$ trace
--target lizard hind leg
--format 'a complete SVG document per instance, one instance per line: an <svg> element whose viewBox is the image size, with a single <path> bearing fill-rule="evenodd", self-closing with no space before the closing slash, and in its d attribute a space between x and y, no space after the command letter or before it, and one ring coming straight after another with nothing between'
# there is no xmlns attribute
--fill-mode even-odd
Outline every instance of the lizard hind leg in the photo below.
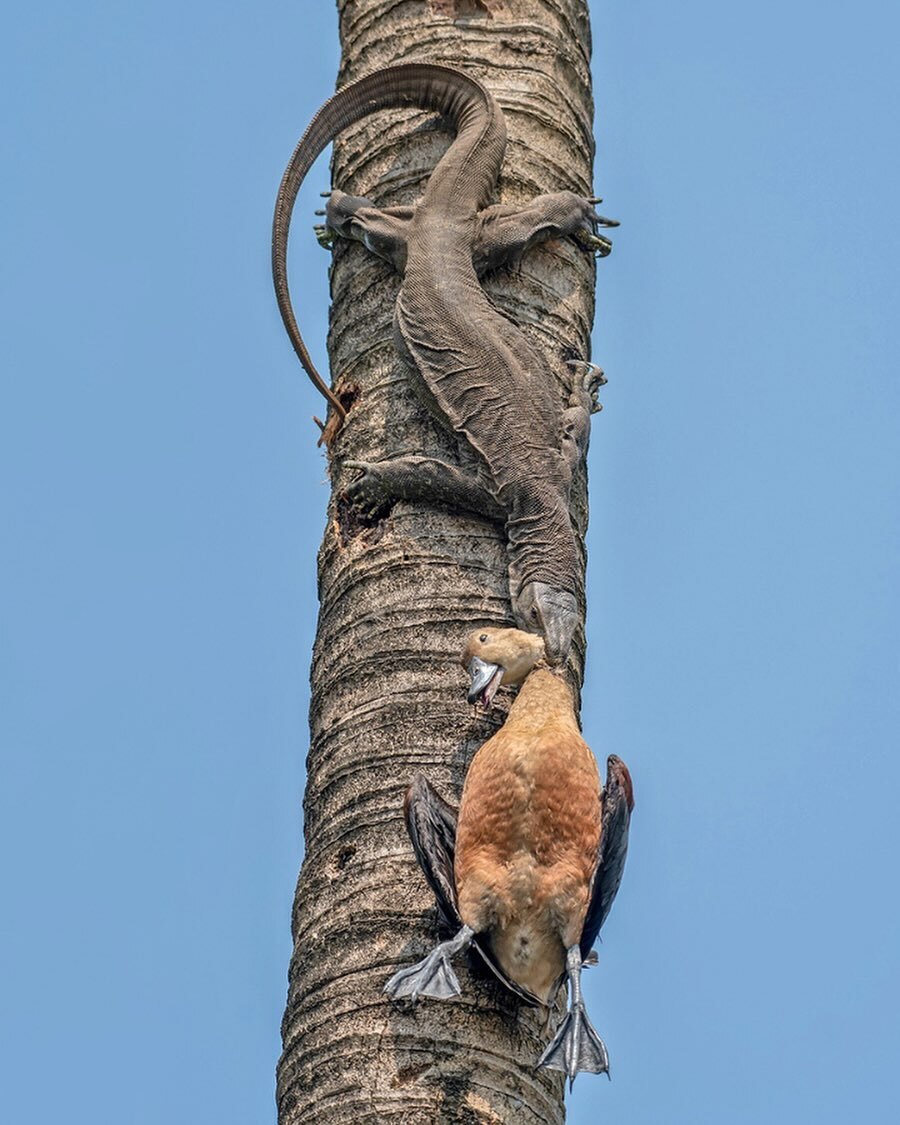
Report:
<svg viewBox="0 0 900 1125"><path fill-rule="evenodd" d="M473 262L478 273L482 274L518 257L531 247L549 239L570 238L581 248L605 256L612 248L612 242L596 233L599 226L617 226L616 222L597 215L593 208L593 200L565 191L536 197L522 208L502 204L489 207L479 213L478 231L473 244Z"/></svg>
<svg viewBox="0 0 900 1125"><path fill-rule="evenodd" d="M389 262L402 274L404 270L407 256L408 232L415 208L408 206L388 208L378 208L368 198L353 196L335 189L330 195L325 209L326 223L322 229L331 241L338 236L359 241L371 252ZM322 244L326 244L317 228L317 236Z"/></svg>
<svg viewBox="0 0 900 1125"><path fill-rule="evenodd" d="M589 443L591 415L603 409L597 397L599 388L606 384L607 380L600 366L581 360L568 360L568 365L573 368L575 376L567 410L563 411L561 450L571 473L574 473L579 463L586 455Z"/></svg>

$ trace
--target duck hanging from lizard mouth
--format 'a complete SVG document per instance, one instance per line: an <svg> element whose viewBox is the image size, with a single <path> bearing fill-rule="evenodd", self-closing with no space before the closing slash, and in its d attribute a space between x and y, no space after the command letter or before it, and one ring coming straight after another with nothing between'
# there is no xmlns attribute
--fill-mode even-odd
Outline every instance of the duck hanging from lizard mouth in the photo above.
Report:
<svg viewBox="0 0 900 1125"><path fill-rule="evenodd" d="M500 685L523 684L503 727L478 750L469 768L458 813L419 775L405 797L405 816L414 851L454 937L438 945L421 963L396 972L384 988L392 998L452 998L462 992L450 959L472 944L505 986L528 1005L550 1008L564 980L570 981L570 1008L537 1065L563 1071L572 1083L578 1072L608 1073L609 1063L605 1045L587 1019L581 987L581 967L592 958L592 946L616 896L624 867L633 794L629 770L615 754L608 757L606 786L601 786L596 761L580 734L571 689L561 675L546 664L543 638L520 630L491 628L470 634L462 658L470 678L468 700L489 708Z"/></svg>

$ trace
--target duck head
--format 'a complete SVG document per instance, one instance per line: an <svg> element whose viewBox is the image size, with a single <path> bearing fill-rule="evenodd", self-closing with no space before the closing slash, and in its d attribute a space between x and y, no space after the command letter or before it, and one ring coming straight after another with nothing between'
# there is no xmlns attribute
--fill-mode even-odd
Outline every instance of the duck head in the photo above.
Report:
<svg viewBox="0 0 900 1125"><path fill-rule="evenodd" d="M501 685L513 686L522 682L540 660L545 657L545 641L539 636L516 629L487 628L473 632L468 638L461 660L463 665L468 670L471 680L467 698L469 703L480 702L485 709L489 708L496 692Z"/></svg>
<svg viewBox="0 0 900 1125"><path fill-rule="evenodd" d="M562 662L567 656L575 629L579 621L578 606L574 595L570 592L556 589L545 582L533 581L523 585L514 601L514 610L519 626L539 631L544 636L547 659L554 664Z"/></svg>

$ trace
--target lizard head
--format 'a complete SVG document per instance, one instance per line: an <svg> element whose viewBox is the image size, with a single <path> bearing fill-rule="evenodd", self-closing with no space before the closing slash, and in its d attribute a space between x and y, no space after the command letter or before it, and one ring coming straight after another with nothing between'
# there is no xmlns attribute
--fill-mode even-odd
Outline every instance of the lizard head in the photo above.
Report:
<svg viewBox="0 0 900 1125"><path fill-rule="evenodd" d="M554 664L564 661L568 653L574 632L580 617L575 596L570 592L556 589L544 582L532 581L524 584L514 602L513 608L520 628L540 632L544 637L547 659Z"/></svg>

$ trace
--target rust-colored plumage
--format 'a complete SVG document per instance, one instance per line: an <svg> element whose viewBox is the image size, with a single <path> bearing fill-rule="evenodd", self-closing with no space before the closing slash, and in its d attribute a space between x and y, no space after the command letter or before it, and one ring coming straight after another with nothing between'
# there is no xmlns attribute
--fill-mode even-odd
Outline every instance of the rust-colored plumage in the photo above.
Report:
<svg viewBox="0 0 900 1125"><path fill-rule="evenodd" d="M601 784L595 759L580 734L575 717L571 690L562 678L540 666L528 675L503 727L477 752L466 778L460 806L456 840L455 871L460 917L477 933L488 933L491 949L508 976L549 1005L565 968L566 948L580 942L601 835ZM490 663L499 663L512 638L502 635L488 643L474 642L472 654Z"/></svg>
<svg viewBox="0 0 900 1125"><path fill-rule="evenodd" d="M508 987L528 1003L551 1005L566 974L572 985L572 1007L540 1062L573 1076L580 1070L607 1071L606 1049L587 1020L580 991L580 971L615 896L622 875L633 796L630 775L621 759L609 757L606 788L602 788L595 759L579 732L572 692L563 678L544 664L542 639L515 629L472 634L462 658L474 678L470 697L488 705L500 684L524 683L501 730L479 749L467 774L456 824L452 810L421 777L411 786L406 805L407 822L416 853L447 920L460 929L456 937L440 946L419 965L397 972L385 989L393 996L447 998L460 992L448 958L471 942Z"/></svg>

